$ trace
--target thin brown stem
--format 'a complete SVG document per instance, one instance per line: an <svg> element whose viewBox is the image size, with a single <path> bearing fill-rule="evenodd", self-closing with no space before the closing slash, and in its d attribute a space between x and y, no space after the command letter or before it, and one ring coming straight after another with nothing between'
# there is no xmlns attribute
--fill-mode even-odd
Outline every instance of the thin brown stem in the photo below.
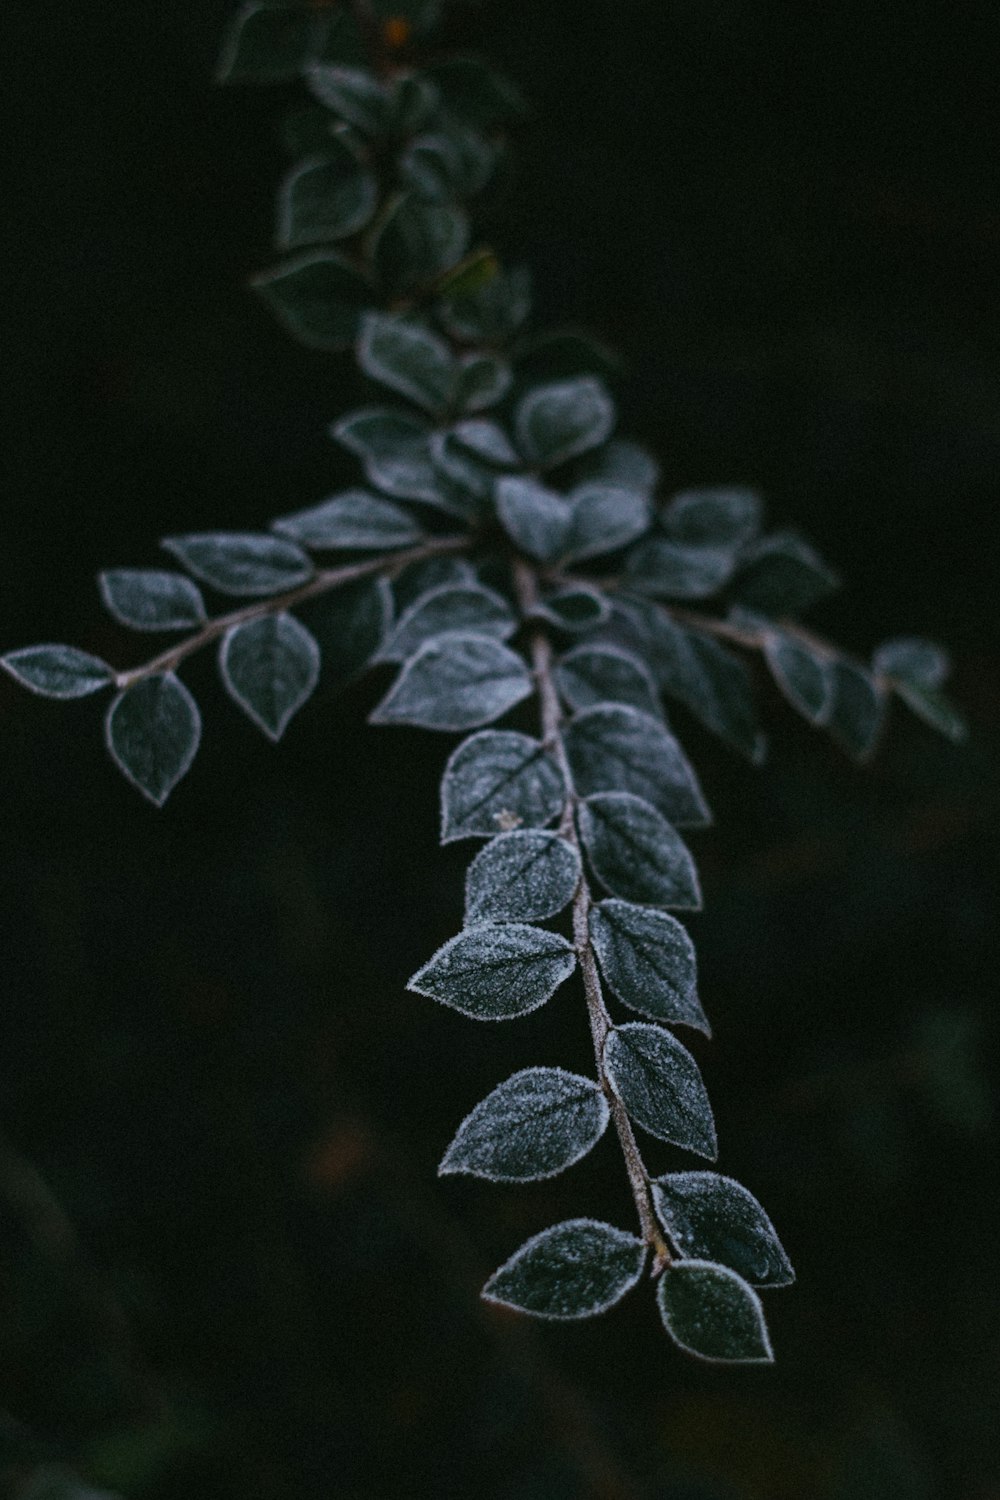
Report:
<svg viewBox="0 0 1000 1500"><path fill-rule="evenodd" d="M280 612L340 586L381 574L394 574L409 564L435 556L461 551L470 544L467 536L451 536L431 539L419 546L336 568L317 571L307 582L281 594L271 596L209 620L197 632L143 664L116 674L115 685L121 691L148 677L172 671L185 659L220 637L233 627Z"/></svg>
<svg viewBox="0 0 1000 1500"><path fill-rule="evenodd" d="M605 1044L612 1023L604 998L589 927L592 896L581 862L581 874L572 905L573 938L582 978L599 1082L607 1101L620 1143L644 1241L654 1250L654 1275L670 1262L671 1254L655 1215L649 1177L627 1112L611 1086L604 1063ZM542 736L560 768L568 792L560 825L560 834L582 854L575 816L578 799L561 732L563 716L554 678L552 645L544 625L532 624L528 640L532 665L539 696ZM522 612L530 619L537 607L539 595L537 574L530 564L519 558L513 564L515 589Z"/></svg>

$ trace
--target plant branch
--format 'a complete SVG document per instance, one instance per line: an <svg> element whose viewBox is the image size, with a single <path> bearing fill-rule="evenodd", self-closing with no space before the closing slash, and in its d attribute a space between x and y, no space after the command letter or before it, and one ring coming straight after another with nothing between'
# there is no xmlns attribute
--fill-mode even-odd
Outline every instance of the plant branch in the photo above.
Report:
<svg viewBox="0 0 1000 1500"><path fill-rule="evenodd" d="M410 564L434 556L462 551L470 544L468 536L448 536L429 540L419 546L331 569L320 570L306 582L281 594L268 597L207 621L196 633L137 667L116 673L114 686L123 691L150 676L175 670L182 661L223 635L233 627L280 612L340 586L381 574L391 574Z"/></svg>
<svg viewBox="0 0 1000 1500"><path fill-rule="evenodd" d="M605 1043L612 1024L604 998L589 928L592 895L582 865L582 852L574 814L578 799L561 732L563 716L553 675L553 650L548 634L543 625L536 623L530 626L529 647L539 698L543 741L554 754L568 790L559 832L581 854L581 874L572 905L573 938L581 972L600 1086L607 1100L623 1152L627 1174L640 1222L644 1241L654 1250L654 1275L670 1263L670 1251L658 1224L652 1200L650 1180L627 1112L611 1086L604 1064ZM530 619L539 602L538 575L523 559L515 559L513 566L515 590L523 614Z"/></svg>

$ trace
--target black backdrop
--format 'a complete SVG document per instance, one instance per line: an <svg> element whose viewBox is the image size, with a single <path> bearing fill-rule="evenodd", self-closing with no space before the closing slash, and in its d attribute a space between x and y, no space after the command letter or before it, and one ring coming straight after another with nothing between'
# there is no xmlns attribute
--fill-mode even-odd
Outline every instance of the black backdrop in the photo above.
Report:
<svg viewBox="0 0 1000 1500"><path fill-rule="evenodd" d="M502 1076L532 1061L586 1067L586 1038L573 993L511 1028L478 1028L402 991L406 976L458 925L462 855L436 849L436 786L445 740L362 725L382 679L305 710L278 751L264 745L214 686L210 661L190 668L208 722L203 751L165 813L146 808L104 762L97 707L44 705L0 683L3 836L0 1067L0 1468L54 1457L135 1500L464 1495L510 1500L602 1496L678 1500L990 1500L1000 1492L995 1089L997 620L999 423L995 72L1000 20L987 3L792 6L773 0L496 1L465 24L521 82L539 111L519 142L522 175L499 241L535 267L541 314L588 324L626 353L625 425L657 448L669 486L734 478L761 484L777 520L800 523L849 581L818 622L854 648L917 629L949 642L973 739L957 751L899 714L876 766L855 771L764 694L774 733L770 768L753 773L690 732L719 825L697 841L708 901L694 927L715 1041L698 1049L719 1119L723 1163L768 1203L799 1271L798 1287L768 1298L779 1361L773 1370L723 1373L686 1364L669 1349L644 1295L590 1326L539 1329L480 1309L477 1284L524 1236L561 1216L630 1213L611 1145L556 1182L512 1191L433 1176L457 1119ZM9 6L3 19L10 181L5 197L2 647L63 638L117 657L125 646L98 609L92 576L101 565L152 563L164 532L253 525L320 496L351 473L323 428L356 394L346 364L292 347L244 292L244 277L267 262L279 94L212 90L208 81L227 4L99 0L89 6Z"/></svg>

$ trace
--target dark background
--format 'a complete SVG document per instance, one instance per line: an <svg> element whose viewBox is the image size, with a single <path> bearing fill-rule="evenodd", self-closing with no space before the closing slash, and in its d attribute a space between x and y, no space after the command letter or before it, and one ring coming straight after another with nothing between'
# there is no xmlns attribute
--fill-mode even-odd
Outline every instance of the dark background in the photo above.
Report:
<svg viewBox="0 0 1000 1500"><path fill-rule="evenodd" d="M822 7L758 0L497 0L464 25L520 81L539 111L520 139L521 183L495 241L535 267L541 317L586 323L626 353L625 427L659 452L667 486L740 478L763 486L776 521L801 524L849 582L815 621L855 650L915 630L948 642L972 739L953 748L899 713L878 762L859 772L761 691L774 742L770 766L755 773L690 731L718 827L696 838L707 908L693 923L715 1041L697 1048L719 1119L723 1169L745 1180L770 1208L800 1276L796 1288L766 1298L779 1359L774 1369L722 1372L685 1362L660 1332L647 1289L588 1326L532 1326L479 1305L480 1280L530 1232L580 1212L632 1222L613 1143L556 1182L508 1190L433 1174L458 1119L497 1081L530 1062L587 1067L587 1035L574 989L516 1026L483 1029L404 992L404 980L458 924L464 851L436 849L436 789L445 739L362 726L382 678L307 708L275 751L219 692L209 660L186 673L207 714L203 751L164 813L145 806L104 760L97 704L47 705L0 682L4 942L0 946L0 1490L13 1496L33 1463L56 1461L133 1500L382 1500L387 1494L517 1500L995 1500L1000 1494L996 1151L998 520L1000 428L996 75L1000 19L987 0L939 5L859 0ZM133 648L101 615L92 580L99 566L153 564L162 533L259 525L353 477L323 429L357 394L347 362L293 347L244 291L245 276L267 263L282 91L215 91L208 81L229 6L222 0L21 4L4 11L6 123L3 506L0 647L64 638L116 659Z"/></svg>

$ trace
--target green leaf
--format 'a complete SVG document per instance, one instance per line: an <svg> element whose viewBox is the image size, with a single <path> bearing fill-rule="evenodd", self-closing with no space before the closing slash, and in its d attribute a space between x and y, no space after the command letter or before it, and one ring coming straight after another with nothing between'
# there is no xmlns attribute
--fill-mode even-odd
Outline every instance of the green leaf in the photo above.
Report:
<svg viewBox="0 0 1000 1500"><path fill-rule="evenodd" d="M562 911L572 900L580 879L581 863L576 848L555 833L536 830L518 830L501 834L482 849L470 865L466 881L466 924L481 921L530 921L550 918Z"/></svg>
<svg viewBox="0 0 1000 1500"><path fill-rule="evenodd" d="M332 137L320 151L305 158L288 173L279 189L277 213L277 240L280 248L291 249L349 237L360 231L372 218L378 203L378 187L376 177L363 167L356 154L342 138Z"/></svg>
<svg viewBox="0 0 1000 1500"><path fill-rule="evenodd" d="M409 137L424 129L440 108L441 100L439 91L434 83L425 73L397 73L388 86L388 99L389 103L388 126L389 133L398 139Z"/></svg>
<svg viewBox="0 0 1000 1500"><path fill-rule="evenodd" d="M444 493L431 453L429 428L423 419L404 411L375 407L356 410L334 424L330 430L334 438L362 458L366 478L374 486L395 497L421 501L454 515L455 508ZM460 508L456 514L466 518Z"/></svg>
<svg viewBox="0 0 1000 1500"><path fill-rule="evenodd" d="M426 202L441 203L473 197L486 185L495 164L496 154L490 143L476 133L453 124L449 130L440 129L420 135L411 141L400 158L398 167L401 181Z"/></svg>
<svg viewBox="0 0 1000 1500"><path fill-rule="evenodd" d="M734 597L746 608L771 616L796 615L839 588L840 579L822 560L812 547L794 532L782 531L760 540L746 552L734 585Z"/></svg>
<svg viewBox="0 0 1000 1500"><path fill-rule="evenodd" d="M874 653L872 665L874 672L897 681L928 689L940 688L950 675L951 663L948 654L942 647L931 641L915 637L897 637L883 643Z"/></svg>
<svg viewBox="0 0 1000 1500"><path fill-rule="evenodd" d="M896 682L894 686L898 695L914 713L931 727L956 742L964 740L968 733L967 725L959 713L941 693L932 688L909 682Z"/></svg>
<svg viewBox="0 0 1000 1500"><path fill-rule="evenodd" d="M293 79L311 62L324 44L329 24L326 18L312 6L275 4L270 0L252 0L240 8L227 31L216 73L217 82L268 84Z"/></svg>
<svg viewBox="0 0 1000 1500"><path fill-rule="evenodd" d="M475 582L443 585L420 596L402 615L379 653L378 661L402 662L415 653L427 641L450 632L470 632L504 641L516 631L517 622L510 607L502 596Z"/></svg>
<svg viewBox="0 0 1000 1500"><path fill-rule="evenodd" d="M697 995L697 971L694 945L682 924L666 913L616 899L608 899L591 908L589 920L591 938L606 984L620 1001L653 1020L673 1024L684 1024L710 1035L710 1027Z"/></svg>
<svg viewBox="0 0 1000 1500"><path fill-rule="evenodd" d="M363 371L373 379L390 387L434 415L440 415L448 408L454 398L458 377L456 361L446 343L437 335L418 323L378 313L368 313L364 319L358 347L358 359Z"/></svg>
<svg viewBox="0 0 1000 1500"><path fill-rule="evenodd" d="M451 57L431 65L425 70L436 85L445 104L454 115L473 128L489 130L499 125L526 118L528 109L519 91L511 81L493 70L480 58L473 56Z"/></svg>
<svg viewBox="0 0 1000 1500"><path fill-rule="evenodd" d="M599 589L582 584L577 584L545 593L534 612L540 617L548 620L564 632L572 634L590 632L608 619L610 610L606 597Z"/></svg>
<svg viewBox="0 0 1000 1500"><path fill-rule="evenodd" d="M537 1067L521 1070L491 1092L462 1122L439 1167L439 1176L462 1173L500 1182L532 1181L555 1176L584 1157L600 1139L609 1121L609 1107L596 1082L559 1068Z"/></svg>
<svg viewBox="0 0 1000 1500"><path fill-rule="evenodd" d="M409 547L420 541L424 534L414 518L399 506L361 489L350 489L332 496L318 504L276 519L272 524L272 530L306 548L342 550L390 550Z"/></svg>
<svg viewBox="0 0 1000 1500"><path fill-rule="evenodd" d="M740 1277L725 1267L701 1260L683 1260L670 1264L662 1275L657 1292L657 1300L665 1328L678 1345L687 1352L710 1362L771 1363L773 1355L759 1297Z"/></svg>
<svg viewBox="0 0 1000 1500"><path fill-rule="evenodd" d="M699 599L708 597L720 591L732 574L736 561L735 550L726 547L686 545L661 537L648 537L631 550L626 560L625 577L629 589L655 598L672 599Z"/></svg>
<svg viewBox="0 0 1000 1500"><path fill-rule="evenodd" d="M657 486L660 475L659 465L651 454L638 444L626 439L612 439L608 443L586 455L581 461L578 472L581 482L604 484L650 496Z"/></svg>
<svg viewBox="0 0 1000 1500"><path fill-rule="evenodd" d="M221 593L236 596L268 596L292 589L308 580L313 574L313 566L308 556L290 541L258 533L204 533L166 538L160 544L199 579Z"/></svg>
<svg viewBox="0 0 1000 1500"><path fill-rule="evenodd" d="M762 517L762 504L759 494L752 489L741 487L702 487L688 490L675 495L664 509L661 518L662 530L675 542L686 546L731 549L750 543L759 531Z"/></svg>
<svg viewBox="0 0 1000 1500"><path fill-rule="evenodd" d="M634 1022L610 1029L605 1044L604 1064L609 1081L632 1119L656 1138L714 1161L718 1150L714 1121L705 1086L694 1058L672 1034L659 1026Z"/></svg>
<svg viewBox="0 0 1000 1500"><path fill-rule="evenodd" d="M683 1256L719 1262L734 1271L752 1285L777 1287L791 1284L795 1280L792 1267L769 1218L757 1199L742 1185L731 1178L705 1171L669 1173L653 1181L654 1204L666 1231Z"/></svg>
<svg viewBox="0 0 1000 1500"><path fill-rule="evenodd" d="M441 553L407 565L394 580L392 587L397 613L409 608L426 593L443 586L476 583L477 577L475 570L467 559Z"/></svg>
<svg viewBox="0 0 1000 1500"><path fill-rule="evenodd" d="M196 585L184 575L167 571L118 569L102 572L97 579L102 600L112 616L125 626L142 631L158 631L195 628L205 622L206 614L203 599Z"/></svg>
<svg viewBox="0 0 1000 1500"><path fill-rule="evenodd" d="M604 704L578 713L562 736L577 789L583 796L602 791L625 791L652 803L672 823L679 826L704 826L712 820L696 776L675 737L657 720L625 704Z"/></svg>
<svg viewBox="0 0 1000 1500"><path fill-rule="evenodd" d="M587 330L570 326L541 331L519 343L517 351L518 372L523 381L530 384L574 380L582 376L597 377L613 382L622 378L624 371L623 361L617 353Z"/></svg>
<svg viewBox="0 0 1000 1500"><path fill-rule="evenodd" d="M21 685L42 696L68 700L86 696L104 687L114 680L114 670L97 657L73 647L56 644L45 644L15 650L0 659L0 664Z"/></svg>
<svg viewBox="0 0 1000 1500"><path fill-rule="evenodd" d="M409 290L433 281L454 266L467 250L470 236L469 221L464 211L456 206L424 203L411 193L402 196L383 224L373 247L373 256L380 276L387 286L397 291Z"/></svg>
<svg viewBox="0 0 1000 1500"><path fill-rule="evenodd" d="M320 651L316 641L307 629L289 614L281 612L237 625L225 634L220 648L220 670L226 690L253 722L273 741L279 740L291 718L316 688L320 671Z"/></svg>
<svg viewBox="0 0 1000 1500"><path fill-rule="evenodd" d="M508 271L500 271L474 290L445 295L438 303L437 315L445 330L453 337L468 343L492 345L503 345L515 334L531 313L531 286L529 273L522 267Z"/></svg>
<svg viewBox="0 0 1000 1500"><path fill-rule="evenodd" d="M630 901L678 909L701 909L701 895L694 861L679 835L653 806L628 792L609 792L588 797L580 806L580 834L596 878L614 895Z"/></svg>
<svg viewBox="0 0 1000 1500"><path fill-rule="evenodd" d="M392 688L369 717L372 724L404 724L447 731L465 730L493 721L532 693L535 685L523 659L492 637L468 632L456 632L427 641L406 664Z"/></svg>
<svg viewBox="0 0 1000 1500"><path fill-rule="evenodd" d="M129 781L158 807L163 805L173 788L188 770L196 754L201 736L201 718L193 697L172 672L144 679L118 695L110 706L105 723L106 743L112 758Z"/></svg>
<svg viewBox="0 0 1000 1500"><path fill-rule="evenodd" d="M639 1281L645 1260L645 1247L638 1239L605 1223L585 1218L563 1222L529 1239L488 1280L481 1295L486 1299L542 1318L564 1320L583 1318L603 1313L620 1300Z"/></svg>
<svg viewBox="0 0 1000 1500"><path fill-rule="evenodd" d="M311 92L325 107L333 111L342 119L366 136L377 136L388 130L390 118L390 104L388 92L369 69L321 64L315 64L307 70L306 81Z"/></svg>
<svg viewBox="0 0 1000 1500"><path fill-rule="evenodd" d="M520 923L482 923L468 928L447 943L409 980L408 989L443 1003L473 1019L502 1021L526 1014L542 1006L575 969L576 959L574 947L558 933Z"/></svg>
<svg viewBox="0 0 1000 1500"><path fill-rule="evenodd" d="M448 429L448 435L456 444L472 455L497 469L518 467L520 459L502 428L492 421L480 418L470 418L457 423Z"/></svg>
<svg viewBox="0 0 1000 1500"><path fill-rule="evenodd" d="M566 704L573 710L581 710L611 702L627 704L651 716L660 716L661 711L655 686L644 665L639 659L614 646L585 644L575 647L560 658L555 671L556 685Z"/></svg>
<svg viewBox="0 0 1000 1500"><path fill-rule="evenodd" d="M329 352L338 352L349 348L355 341L363 309L375 299L371 281L351 262L334 250L314 250L295 256L276 267L253 278L250 284L267 304L287 332L308 347Z"/></svg>
<svg viewBox="0 0 1000 1500"><path fill-rule="evenodd" d="M459 363L458 387L455 401L459 410L471 413L489 409L501 401L509 389L512 379L512 373L508 364L493 355L484 353L475 353L464 356Z"/></svg>
<svg viewBox="0 0 1000 1500"><path fill-rule="evenodd" d="M321 649L320 688L337 691L350 682L366 668L382 643L392 617L392 591L387 579L380 578L361 580L324 593L297 607L297 613L305 622Z"/></svg>
<svg viewBox="0 0 1000 1500"><path fill-rule="evenodd" d="M833 698L827 722L833 736L853 759L863 763L874 753L885 716L886 696L876 680L865 668L841 657L832 663L834 685Z"/></svg>
<svg viewBox="0 0 1000 1500"><path fill-rule="evenodd" d="M540 742L515 731L484 731L465 740L449 757L442 783L442 843L475 836L490 836L519 827L543 827L562 814L567 794L559 767Z"/></svg>
<svg viewBox="0 0 1000 1500"><path fill-rule="evenodd" d="M540 386L528 392L518 404L515 414L515 433L519 448L529 463L544 468L554 467L604 442L610 434L615 418L614 404L604 385L596 378L582 377Z"/></svg>
<svg viewBox="0 0 1000 1500"><path fill-rule="evenodd" d="M520 550L541 561L554 561L561 552L570 519L570 508L565 498L537 481L529 478L506 476L497 481L494 492L497 511L501 524Z"/></svg>
<svg viewBox="0 0 1000 1500"><path fill-rule="evenodd" d="M648 499L642 492L601 483L585 483L574 488L568 497L570 512L568 527L562 544L561 557L564 562L575 563L616 551L642 535L651 523Z"/></svg>
<svg viewBox="0 0 1000 1500"><path fill-rule="evenodd" d="M833 662L827 653L812 647L808 642L780 630L768 629L764 636L764 655L776 683L787 700L813 725L822 725L827 722L833 703L835 688L835 676Z"/></svg>

